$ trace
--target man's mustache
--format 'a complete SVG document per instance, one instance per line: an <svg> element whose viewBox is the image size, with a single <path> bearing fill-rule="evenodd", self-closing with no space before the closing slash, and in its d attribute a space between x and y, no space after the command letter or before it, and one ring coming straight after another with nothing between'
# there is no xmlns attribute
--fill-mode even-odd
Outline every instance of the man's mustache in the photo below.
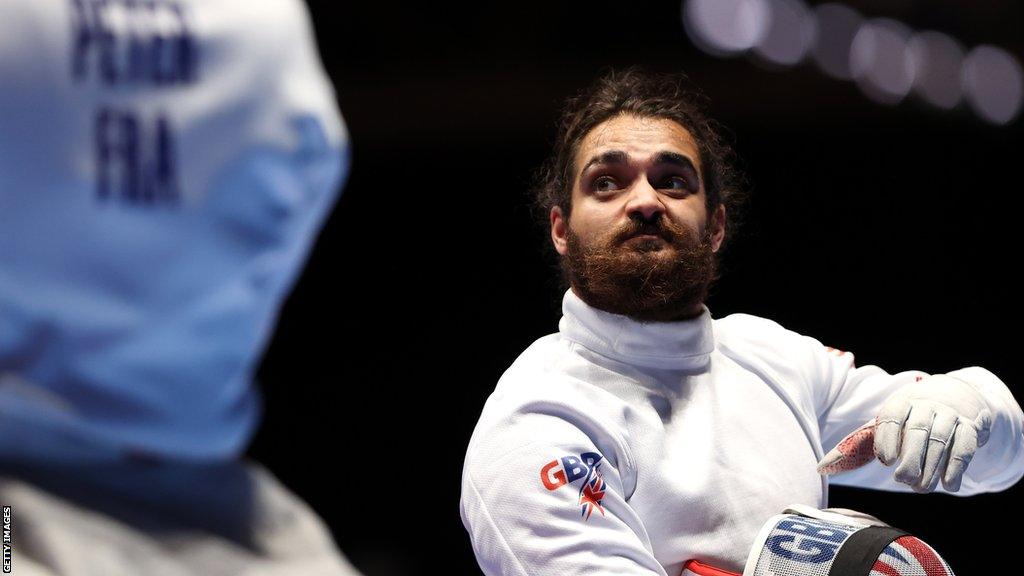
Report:
<svg viewBox="0 0 1024 576"><path fill-rule="evenodd" d="M633 217L614 234L614 242L620 243L640 235L654 235L674 244L679 242L686 234L685 230L671 223L663 215L655 219L646 219Z"/></svg>

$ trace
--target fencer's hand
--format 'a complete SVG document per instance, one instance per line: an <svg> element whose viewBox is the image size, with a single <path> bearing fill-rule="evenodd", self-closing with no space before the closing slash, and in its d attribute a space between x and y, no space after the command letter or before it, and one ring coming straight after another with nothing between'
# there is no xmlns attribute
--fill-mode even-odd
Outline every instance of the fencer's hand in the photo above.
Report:
<svg viewBox="0 0 1024 576"><path fill-rule="evenodd" d="M909 485L917 492L932 492L941 478L946 491L955 492L960 489L963 474L978 448L984 446L988 439L993 417L983 396L971 385L961 380L945 375L931 375L904 387L890 396L884 403L877 417L877 426L874 436L874 453L885 466L897 464L894 474L895 480Z"/></svg>

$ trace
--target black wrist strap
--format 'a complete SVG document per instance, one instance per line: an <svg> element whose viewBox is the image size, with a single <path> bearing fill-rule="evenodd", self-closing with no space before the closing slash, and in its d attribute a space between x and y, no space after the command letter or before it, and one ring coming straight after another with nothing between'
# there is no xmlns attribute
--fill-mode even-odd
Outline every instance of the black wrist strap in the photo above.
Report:
<svg viewBox="0 0 1024 576"><path fill-rule="evenodd" d="M886 547L896 539L909 534L901 530L890 527L873 526L861 529L850 536L841 546L831 566L828 576L869 576L874 564Z"/></svg>

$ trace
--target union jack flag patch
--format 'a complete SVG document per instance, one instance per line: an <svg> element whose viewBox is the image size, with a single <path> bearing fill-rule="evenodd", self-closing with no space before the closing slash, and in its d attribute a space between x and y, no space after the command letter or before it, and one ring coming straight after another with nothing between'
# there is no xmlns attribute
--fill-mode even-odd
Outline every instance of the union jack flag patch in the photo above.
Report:
<svg viewBox="0 0 1024 576"><path fill-rule="evenodd" d="M578 481L582 480L578 492L578 504L581 508L581 516L586 522L596 509L603 517L604 513L603 500L605 496L606 484L600 469L603 457L599 454L591 452L582 454L578 457L574 456L566 456L549 462L541 468L540 475L543 486L550 491L554 491L564 486L573 484Z"/></svg>

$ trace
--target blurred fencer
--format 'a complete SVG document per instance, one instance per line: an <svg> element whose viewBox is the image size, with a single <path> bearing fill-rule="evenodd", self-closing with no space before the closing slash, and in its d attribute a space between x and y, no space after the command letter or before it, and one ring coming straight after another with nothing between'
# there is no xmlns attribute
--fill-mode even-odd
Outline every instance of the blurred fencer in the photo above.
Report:
<svg viewBox="0 0 1024 576"><path fill-rule="evenodd" d="M260 465L241 458L262 411L252 376L284 299L296 278L348 172L348 135L318 54L307 9L301 0L6 0L0 4L0 504L10 507L15 538L11 560L16 574L176 575L181 574L353 574L322 521Z"/></svg>

